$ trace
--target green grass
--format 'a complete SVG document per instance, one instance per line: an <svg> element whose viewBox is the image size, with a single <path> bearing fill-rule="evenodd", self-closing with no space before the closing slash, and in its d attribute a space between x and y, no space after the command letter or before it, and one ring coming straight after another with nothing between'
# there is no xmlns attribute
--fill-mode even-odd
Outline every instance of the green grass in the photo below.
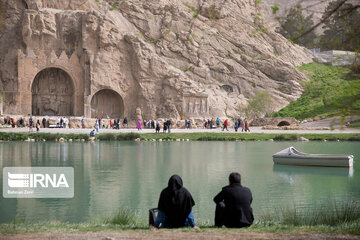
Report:
<svg viewBox="0 0 360 240"><path fill-rule="evenodd" d="M299 120L301 120L318 116L340 116L346 114L358 114L360 111L360 77L354 77L349 74L351 70L347 68L327 65L316 63L309 63L297 68L301 71L311 80L303 83L304 88L304 92L301 97L276 113L271 116L276 117L294 117Z"/></svg>
<svg viewBox="0 0 360 240"><path fill-rule="evenodd" d="M328 206L321 206L307 212L301 212L294 208L284 208L271 213L267 212L263 213L254 223L251 227L247 228L239 229L214 228L209 221L203 222L197 221L197 225L201 228L200 232L230 233L234 231L251 232L294 233L314 233L347 234L360 235L360 205L358 201L344 201L341 205L331 204ZM147 220L141 219L139 215L129 209L120 209L115 214L104 219L97 219L89 222L79 223L66 223L53 221L37 222L28 222L16 220L10 223L0 224L0 233L14 234L19 233L56 232L75 232L118 231L126 231L130 230L134 233L139 232L149 232ZM179 231L196 231L190 228L184 228L180 229L173 229L174 234Z"/></svg>
<svg viewBox="0 0 360 240"><path fill-rule="evenodd" d="M349 126L349 127L354 128L360 128L360 120L356 120L356 121L351 122Z"/></svg>
<svg viewBox="0 0 360 240"><path fill-rule="evenodd" d="M99 140L103 140L112 141L116 140L121 141L129 141L137 139L135 138L140 138L140 134L138 133L119 133L121 134L113 133L103 133L105 134L100 134L96 135L96 139Z"/></svg>
<svg viewBox="0 0 360 240"><path fill-rule="evenodd" d="M148 141L153 139L157 140L161 139L174 141L178 139L188 139L192 141L266 141L272 139L275 141L297 141L302 136L310 140L319 141L325 140L332 141L360 141L360 133L345 133L309 134L293 134L289 133L285 134L273 133L275 134L257 133L229 133L225 132L217 133L205 132L207 133L170 133L172 134L164 133L104 133L96 135L96 140L105 141L132 141L138 138L142 140ZM54 141L60 138L78 140L82 139L89 140L89 134L70 134L48 133L18 133L0 132L0 140L7 141L24 141L28 139L35 139L35 141Z"/></svg>
<svg viewBox="0 0 360 240"><path fill-rule="evenodd" d="M330 202L325 205L315 206L313 210L302 211L295 207L288 207L280 209L270 213L266 212L261 215L259 222L265 225L279 224L283 225L304 226L315 226L320 225L335 226L360 220L360 202L356 201L343 201L342 203Z"/></svg>
<svg viewBox="0 0 360 240"><path fill-rule="evenodd" d="M36 140L34 141L44 141L42 140L50 141L54 141L63 138L67 140L72 139L74 140L79 139L77 140L83 139L88 140L90 135L86 134L70 134L50 133L35 133L37 132L29 133L18 133L4 132L0 132L0 140L13 141L23 141L29 139L27 138L34 139Z"/></svg>
<svg viewBox="0 0 360 240"><path fill-rule="evenodd" d="M104 223L105 224L119 225L123 227L132 228L146 228L148 224L135 213L130 209L128 208L122 208L124 209L119 209L113 216L107 217L105 218Z"/></svg>
<svg viewBox="0 0 360 240"><path fill-rule="evenodd" d="M255 133L173 133L169 134L165 133L161 133L155 134L141 134L141 140L150 140L154 139L156 140L161 139L165 140L188 139L192 141L234 141L238 140L249 141L264 141L272 139L275 141L296 141L302 136L310 140L320 141L324 140L335 141L339 140L344 141L360 141L360 134L356 133L336 134L338 133L318 134L277 134Z"/></svg>

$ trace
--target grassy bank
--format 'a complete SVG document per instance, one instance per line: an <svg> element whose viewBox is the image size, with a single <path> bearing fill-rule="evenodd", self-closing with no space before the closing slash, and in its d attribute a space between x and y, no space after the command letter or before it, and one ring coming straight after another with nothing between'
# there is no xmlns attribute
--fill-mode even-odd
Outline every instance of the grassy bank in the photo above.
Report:
<svg viewBox="0 0 360 240"><path fill-rule="evenodd" d="M29 139L33 139L36 141L44 141L42 140L51 141L55 141L61 138L63 138L67 140L71 139L76 140L82 140L80 139L88 140L90 135L86 134L71 134L51 133L35 133L37 132L29 133L20 133L4 132L0 132L0 140L11 141L24 141Z"/></svg>
<svg viewBox="0 0 360 240"><path fill-rule="evenodd" d="M342 134L289 134L280 134L250 133L179 133L163 134L141 134L141 140L150 140L154 139L156 140L160 139L165 140L188 139L192 141L256 141L266 141L272 139L275 141L297 141L301 136L306 138L310 140L323 141L321 140L334 141L338 140L343 141L360 141L360 134L356 133Z"/></svg>
<svg viewBox="0 0 360 240"><path fill-rule="evenodd" d="M212 133L206 132L208 133L157 133L112 133L96 134L96 140L105 141L132 141L138 138L147 141L162 139L164 141L168 140L175 141L178 139L188 139L191 141L266 141L271 139L275 141L298 141L301 136L310 140L319 141L327 140L328 141L360 141L360 133L347 133L343 134L339 133L315 134L280 134L276 133L272 134L258 133ZM25 141L29 139L33 139L36 141L55 141L63 138L66 140L89 140L89 134L70 134L48 133L16 133L0 132L0 140L7 141Z"/></svg>
<svg viewBox="0 0 360 240"><path fill-rule="evenodd" d="M360 120L356 120L356 121L351 122L349 126L349 127L354 128L360 128Z"/></svg>
<svg viewBox="0 0 360 240"><path fill-rule="evenodd" d="M360 77L354 77L349 75L350 69L342 67L332 66L316 63L310 63L299 67L299 70L303 72L310 80L309 82L303 82L304 92L300 98L292 102L287 106L278 112L273 114L274 117L294 117L299 120L316 117L317 116L340 116L347 113L350 110L360 113Z"/></svg>
<svg viewBox="0 0 360 240"><path fill-rule="evenodd" d="M330 206L317 208L307 212L300 212L294 208L287 208L281 209L275 212L262 214L254 223L251 227L242 229L243 232L261 232L284 233L331 233L360 235L360 206L359 202L345 202L339 205L333 204ZM121 209L113 215L101 220L100 219L84 223L41 222L37 223L29 223L22 221L14 221L8 224L0 224L0 232L12 234L19 233L56 232L67 232L122 231L130 230L134 232L142 232L149 231L147 222L129 209ZM197 222L197 225L202 229L197 231L214 232L224 232L239 231L239 229L214 228L209 222L202 223ZM188 228L169 230L174 232L181 231L196 231Z"/></svg>

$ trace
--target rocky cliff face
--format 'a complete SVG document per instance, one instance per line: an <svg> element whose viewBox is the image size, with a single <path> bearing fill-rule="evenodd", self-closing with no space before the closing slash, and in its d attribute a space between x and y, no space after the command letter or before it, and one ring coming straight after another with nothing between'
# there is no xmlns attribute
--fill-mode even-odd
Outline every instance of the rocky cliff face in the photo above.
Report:
<svg viewBox="0 0 360 240"><path fill-rule="evenodd" d="M135 118L135 109L140 107L144 119L153 119L161 117L181 118L213 116L241 116L240 108L256 91L267 89L275 100L275 109L282 107L301 95L302 89L299 83L306 80L305 76L296 70L295 66L312 61L304 49L291 43L268 28L263 22L256 2L251 0L234 0L212 1L188 0L184 1L154 0L145 1L133 0L120 1L116 8L104 1L86 0L18 0L8 1L0 0L0 29L0 73L1 87L5 93L4 112L12 114L20 113L25 114L23 107L14 107L24 100L30 90L21 91L23 78L18 78L21 72L32 67L41 70L38 66L18 66L18 48L27 57L45 58L53 54L58 57L64 53L69 58L77 57L82 67L81 89L73 92L83 92L83 110L85 115L90 114L91 100L98 91L105 89L111 89L120 95L124 104L122 115ZM48 57L49 66L58 67L50 64L52 60ZM31 79L27 89L31 88Z"/></svg>

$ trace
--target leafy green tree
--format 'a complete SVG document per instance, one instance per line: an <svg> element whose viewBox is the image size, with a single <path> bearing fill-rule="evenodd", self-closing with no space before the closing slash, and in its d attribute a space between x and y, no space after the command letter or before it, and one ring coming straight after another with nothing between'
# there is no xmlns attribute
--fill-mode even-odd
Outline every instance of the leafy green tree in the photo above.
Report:
<svg viewBox="0 0 360 240"><path fill-rule="evenodd" d="M267 114L273 112L272 105L272 99L268 91L264 90L265 91L257 91L253 97L248 100L248 104L244 109L245 114L247 118L252 119L262 117Z"/></svg>
<svg viewBox="0 0 360 240"><path fill-rule="evenodd" d="M325 29L324 33L321 37L320 42L321 47L327 49L345 50L352 51L360 50L360 10L359 6L354 5L350 3L345 3L338 7L342 0L336 0L331 2L330 2L325 11L323 16L326 16L332 13L330 17L326 19L323 23L324 24L323 29ZM333 10L339 7L336 11Z"/></svg>
<svg viewBox="0 0 360 240"><path fill-rule="evenodd" d="M312 31L306 35L302 35L308 30L308 28L314 25L314 23L312 19L312 15L305 17L302 12L302 8L301 5L297 5L297 6L290 9L284 19L279 19L280 25L276 30L277 32L281 34L286 38L298 44L308 47L313 47L314 42L317 37L314 31Z"/></svg>

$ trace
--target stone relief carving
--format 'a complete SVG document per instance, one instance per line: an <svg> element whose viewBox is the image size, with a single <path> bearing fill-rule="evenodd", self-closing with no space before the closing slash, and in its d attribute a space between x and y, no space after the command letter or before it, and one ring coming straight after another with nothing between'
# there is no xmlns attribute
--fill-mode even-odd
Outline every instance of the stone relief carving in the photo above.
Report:
<svg viewBox="0 0 360 240"><path fill-rule="evenodd" d="M38 73L35 78L32 85L32 114L35 115L61 116L62 115L66 116L73 115L73 109L72 105L73 99L73 95L74 91L72 81L69 75L64 71L60 69L56 68L48 68Z"/></svg>
<svg viewBox="0 0 360 240"><path fill-rule="evenodd" d="M184 104L185 102L184 113L186 113L196 115L200 115L207 114L208 112L208 105L207 96L199 95L187 95L185 96L184 97Z"/></svg>

